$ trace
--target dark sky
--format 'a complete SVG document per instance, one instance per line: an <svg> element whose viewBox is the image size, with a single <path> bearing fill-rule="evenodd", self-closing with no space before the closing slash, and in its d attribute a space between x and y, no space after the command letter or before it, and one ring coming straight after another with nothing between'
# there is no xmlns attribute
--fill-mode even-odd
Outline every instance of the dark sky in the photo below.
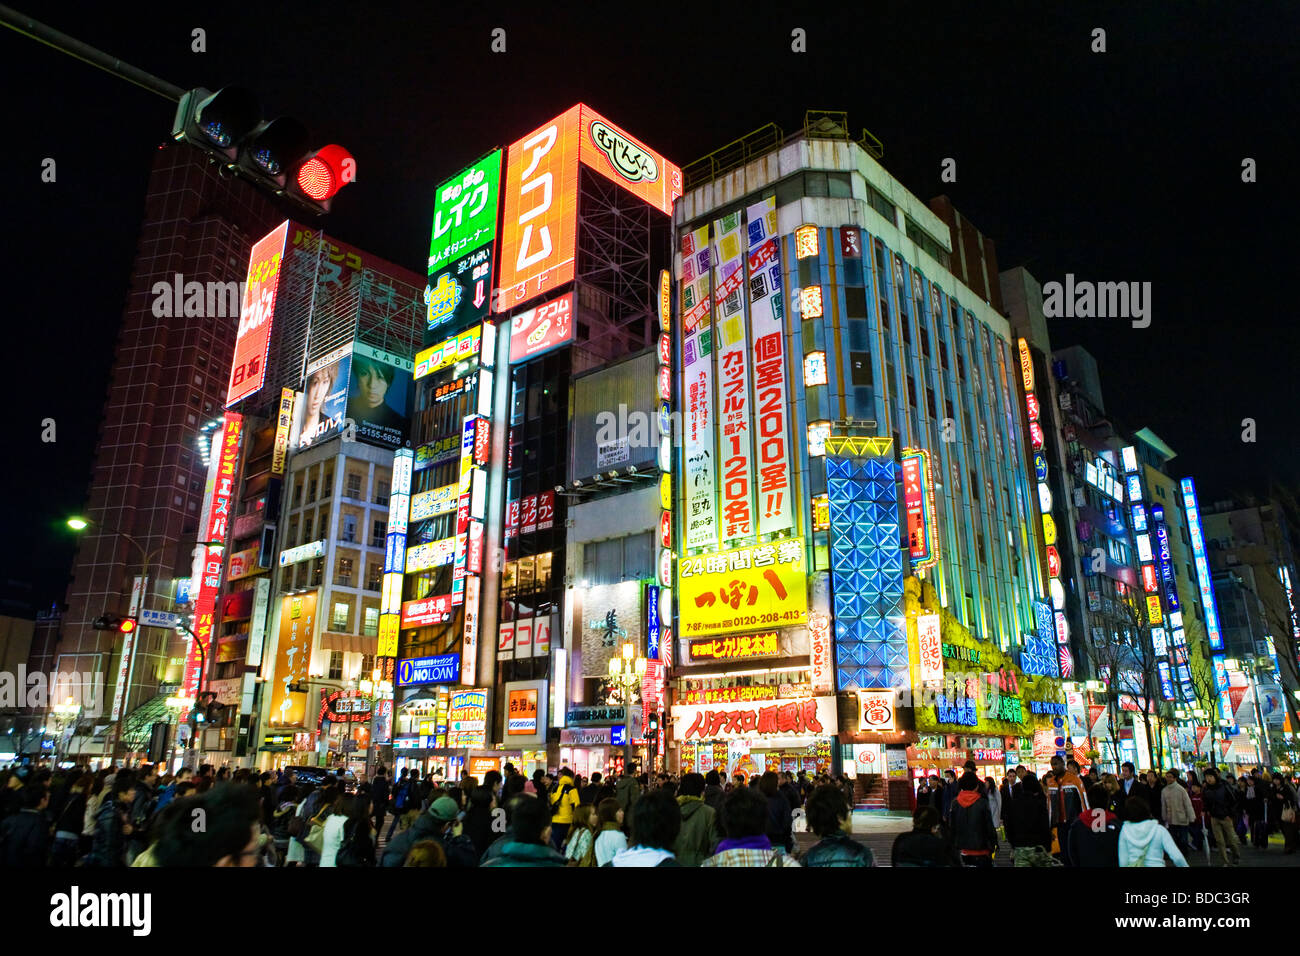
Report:
<svg viewBox="0 0 1300 956"><path fill-rule="evenodd" d="M1297 431L1295 243L1300 13L1294 3L1070 4L856 4L830 15L737 2L690 20L684 12L716 5L544 5L458 4L378 5L353 3L185 5L39 4L17 0L32 16L181 87L243 85L258 92L267 115L297 115L315 132L315 142L339 141L356 154L358 179L338 197L326 227L332 234L418 271L426 261L433 185L494 145L506 144L581 99L682 165L770 121L793 132L807 108L842 110L885 142L885 167L923 200L941 192L996 243L1002 269L1024 263L1043 282L1065 277L1152 282L1153 322L1146 330L1120 320L1056 320L1050 328L1054 347L1082 343L1098 358L1108 411L1136 428L1147 424L1179 453L1172 471L1196 476L1203 501L1278 479L1294 485L1300 465ZM0 515L1 577L31 580L38 605L62 596L73 548L61 519L82 508L113 348L135 248L151 149L171 132L172 104L6 29L0 29L3 194L7 346L17 380ZM938 180L944 156L958 160L958 182ZM1241 160L1257 160L1259 182L1241 183ZM490 53L490 31L507 30L507 53ZM57 159L57 183L39 181L44 157ZM1106 29L1107 53L1090 52L1092 28ZM807 53L790 52L793 28L807 30ZM39 440L44 418L57 421L57 443ZM1243 418L1257 421L1257 443L1241 442ZM190 52L194 27L206 29L206 53Z"/></svg>

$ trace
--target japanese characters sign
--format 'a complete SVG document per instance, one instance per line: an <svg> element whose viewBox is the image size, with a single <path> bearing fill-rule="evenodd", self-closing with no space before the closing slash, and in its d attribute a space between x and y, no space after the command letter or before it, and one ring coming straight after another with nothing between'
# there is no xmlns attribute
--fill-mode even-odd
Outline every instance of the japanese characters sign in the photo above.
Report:
<svg viewBox="0 0 1300 956"><path fill-rule="evenodd" d="M625 640L632 642L638 654L645 654L643 639L645 616L643 604L644 585L636 580L618 584L589 587L582 593L581 638L581 664L583 677L607 677L610 658L618 655Z"/></svg>
<svg viewBox="0 0 1300 956"><path fill-rule="evenodd" d="M708 241L708 226L703 226L682 238L681 314L682 318L682 367L683 454L685 485L684 529L687 548L716 547L718 536L716 509L717 476L714 434L713 331L709 318L711 309L710 280L711 248Z"/></svg>
<svg viewBox="0 0 1300 956"><path fill-rule="evenodd" d="M689 659L693 662L700 662L720 660L742 660L756 658L777 656L782 652L778 633L773 631L760 634L690 642L689 648Z"/></svg>
<svg viewBox="0 0 1300 956"><path fill-rule="evenodd" d="M438 186L435 193L434 216L428 264L430 274L442 268L456 257L493 241L496 236L498 196L502 150L497 148Z"/></svg>
<svg viewBox="0 0 1300 956"><path fill-rule="evenodd" d="M742 222L740 212L736 211L714 222L714 305L713 328L717 338L719 383L717 424L721 467L721 541L724 546L753 538L757 533L753 505L755 486L752 427L756 419L750 393L751 363L747 332L746 300L742 287L745 277Z"/></svg>
<svg viewBox="0 0 1300 956"><path fill-rule="evenodd" d="M678 590L682 636L689 638L767 627L783 627L806 623L808 615L804 538L790 538L765 544L749 546L704 556L684 557L678 561Z"/></svg>
<svg viewBox="0 0 1300 956"><path fill-rule="evenodd" d="M896 730L896 692L892 689L858 690L859 710L859 732L890 732Z"/></svg>
<svg viewBox="0 0 1300 956"><path fill-rule="evenodd" d="M272 681L272 694L268 719L272 725L281 727L302 726L306 712L306 694L291 692L289 686L306 680L309 667L314 636L314 620L316 613L317 593L313 591L305 594L283 597L281 607L275 671Z"/></svg>
<svg viewBox="0 0 1300 956"><path fill-rule="evenodd" d="M523 311L511 318L510 363L522 362L573 341L575 331L573 311L575 296L570 292L534 308Z"/></svg>
<svg viewBox="0 0 1300 956"><path fill-rule="evenodd" d="M721 740L783 736L827 737L837 734L836 698L830 696L760 704L752 704L674 705L671 710L675 737L678 741Z"/></svg>
<svg viewBox="0 0 1300 956"><path fill-rule="evenodd" d="M753 436L757 454L757 509L759 532L764 535L787 531L793 527L793 508L790 475L788 437L792 432L787 401L787 365L784 338L784 312L780 260L776 235L776 209L773 197L747 209L748 257L747 289L753 343L755 407L754 424L758 433Z"/></svg>
<svg viewBox="0 0 1300 956"><path fill-rule="evenodd" d="M289 224L287 220L256 243L251 250L245 291L241 309L231 373L226 400L227 407L261 389L265 382L265 365Z"/></svg>
<svg viewBox="0 0 1300 956"><path fill-rule="evenodd" d="M936 614L924 614L917 617L918 655L919 678L923 684L942 681L944 669L940 635L940 616Z"/></svg>
<svg viewBox="0 0 1300 956"><path fill-rule="evenodd" d="M282 388L273 447L272 475L280 476L284 475L293 423L295 406L295 392L288 388Z"/></svg>

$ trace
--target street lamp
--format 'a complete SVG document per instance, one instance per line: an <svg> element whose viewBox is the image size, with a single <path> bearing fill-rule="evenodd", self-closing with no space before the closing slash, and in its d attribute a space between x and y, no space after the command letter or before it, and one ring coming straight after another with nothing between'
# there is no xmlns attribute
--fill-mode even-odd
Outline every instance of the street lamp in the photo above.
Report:
<svg viewBox="0 0 1300 956"><path fill-rule="evenodd" d="M179 696L171 696L165 699L165 705L173 714L173 738L171 750L172 755L169 764L169 770L174 766L176 749L178 741L179 721L180 713L192 708L196 702L194 698Z"/></svg>
<svg viewBox="0 0 1300 956"><path fill-rule="evenodd" d="M632 711L631 701L633 692L643 679L647 668L646 658L640 656L635 645L630 641L623 641L620 656L611 657L608 667L609 679L623 689L623 693L629 724L631 723ZM634 737L633 728L628 726L628 741Z"/></svg>
<svg viewBox="0 0 1300 956"><path fill-rule="evenodd" d="M55 705L50 709L54 716L56 728L55 767L59 764L61 751L64 745L64 737L66 729L69 724L74 724L81 710L80 705L75 702L73 697L69 696L64 703Z"/></svg>

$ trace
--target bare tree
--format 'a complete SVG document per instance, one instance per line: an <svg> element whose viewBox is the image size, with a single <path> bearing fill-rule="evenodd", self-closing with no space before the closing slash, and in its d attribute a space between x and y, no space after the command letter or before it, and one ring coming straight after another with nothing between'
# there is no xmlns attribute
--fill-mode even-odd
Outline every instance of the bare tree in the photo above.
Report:
<svg viewBox="0 0 1300 956"><path fill-rule="evenodd" d="M1141 718L1146 734L1149 766L1158 771L1164 765L1164 741L1162 733L1153 743L1151 718L1158 702L1163 700L1157 665L1163 658L1156 654L1151 634L1152 625L1148 621L1146 605L1142 595L1135 588L1129 588L1124 596L1117 602L1131 653L1139 675L1138 685L1142 696L1146 698L1147 706L1140 708Z"/></svg>
<svg viewBox="0 0 1300 956"><path fill-rule="evenodd" d="M1119 727L1118 720L1119 713L1118 700L1118 675L1130 659L1127 648L1104 635L1105 639L1099 641L1094 639L1089 646L1090 654L1095 664L1100 668L1104 667L1110 683L1105 697L1110 729L1110 741L1115 768L1118 773L1122 761L1118 736Z"/></svg>

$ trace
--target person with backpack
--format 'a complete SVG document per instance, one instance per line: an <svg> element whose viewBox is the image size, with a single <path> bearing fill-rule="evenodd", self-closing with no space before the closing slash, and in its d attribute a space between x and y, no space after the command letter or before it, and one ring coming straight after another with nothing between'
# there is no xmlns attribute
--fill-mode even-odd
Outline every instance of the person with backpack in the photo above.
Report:
<svg viewBox="0 0 1300 956"><path fill-rule="evenodd" d="M1176 867L1187 868L1189 864L1179 849L1169 831L1152 818L1148 804L1143 800L1129 800L1125 806L1125 822L1120 831L1118 856L1120 867L1164 867L1166 854Z"/></svg>
<svg viewBox="0 0 1300 956"><path fill-rule="evenodd" d="M593 805L582 802L573 812L574 821L569 833L564 852L568 867L594 867L596 858L595 851L596 828L600 820Z"/></svg>
<svg viewBox="0 0 1300 956"><path fill-rule="evenodd" d="M986 868L992 867L994 854L998 845L998 838L990 811L987 798L981 795L979 778L973 771L965 771L959 783L959 793L950 808L950 827L954 843L961 857L963 866Z"/></svg>
<svg viewBox="0 0 1300 956"><path fill-rule="evenodd" d="M580 794L574 780L573 773L567 766L560 770L559 779L553 790L545 797L551 812L551 838L553 847L558 850L563 847L570 827L574 820L574 813L580 802Z"/></svg>
<svg viewBox="0 0 1300 956"><path fill-rule="evenodd" d="M1027 772L1020 782L1019 792L1013 797L1009 806L1003 809L1006 839L1013 849L1013 866L1050 866L1052 837L1049 814L1041 784L1035 774Z"/></svg>
<svg viewBox="0 0 1300 956"><path fill-rule="evenodd" d="M340 812L331 821L341 818L343 822L337 829L339 836L333 858L328 865L323 852L321 866L330 865L341 867L371 867L375 865L375 845L371 835L370 802L367 797L359 795L343 796L340 802Z"/></svg>

